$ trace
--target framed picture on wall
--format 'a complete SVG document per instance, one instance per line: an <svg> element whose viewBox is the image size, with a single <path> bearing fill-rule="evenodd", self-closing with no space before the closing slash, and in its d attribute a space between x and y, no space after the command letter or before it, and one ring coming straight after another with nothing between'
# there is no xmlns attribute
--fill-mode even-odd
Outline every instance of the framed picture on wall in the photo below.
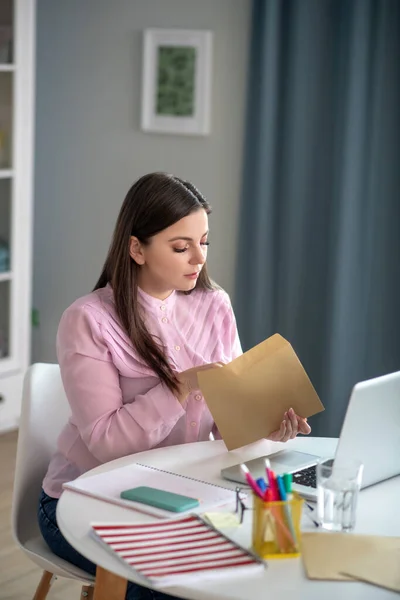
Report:
<svg viewBox="0 0 400 600"><path fill-rule="evenodd" d="M142 97L141 127L144 131L174 134L205 135L210 134L210 115L212 67L212 31L188 30L149 29L144 31L143 48Z"/></svg>

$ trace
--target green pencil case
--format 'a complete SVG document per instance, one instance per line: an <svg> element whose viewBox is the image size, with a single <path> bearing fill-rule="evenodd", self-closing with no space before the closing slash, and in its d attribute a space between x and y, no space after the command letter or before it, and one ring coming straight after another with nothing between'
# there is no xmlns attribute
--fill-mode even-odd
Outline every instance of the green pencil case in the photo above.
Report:
<svg viewBox="0 0 400 600"><path fill-rule="evenodd" d="M199 506L199 502L197 499L147 486L139 486L139 487L128 489L121 492L120 497L124 499L149 505L154 507L173 512L183 512Z"/></svg>

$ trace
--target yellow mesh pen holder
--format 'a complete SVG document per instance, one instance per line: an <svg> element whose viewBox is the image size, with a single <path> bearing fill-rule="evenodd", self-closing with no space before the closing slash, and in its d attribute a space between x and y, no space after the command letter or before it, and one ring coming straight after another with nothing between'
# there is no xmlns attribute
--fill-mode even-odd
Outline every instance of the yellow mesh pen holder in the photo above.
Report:
<svg viewBox="0 0 400 600"><path fill-rule="evenodd" d="M300 544L301 532L300 527L303 503L303 499L298 494L293 494L292 499L287 501L264 502L259 496L253 494L253 505L252 544L253 550L262 558L291 558L300 556Z"/></svg>

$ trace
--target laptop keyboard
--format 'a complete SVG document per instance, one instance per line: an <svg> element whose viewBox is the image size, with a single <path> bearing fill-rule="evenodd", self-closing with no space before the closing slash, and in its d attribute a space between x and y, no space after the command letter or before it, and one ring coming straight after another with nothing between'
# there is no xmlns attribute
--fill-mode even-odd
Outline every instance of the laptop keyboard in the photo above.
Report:
<svg viewBox="0 0 400 600"><path fill-rule="evenodd" d="M313 488L317 488L316 479L316 465L306 468L292 474L293 476L293 483L299 484L305 486Z"/></svg>

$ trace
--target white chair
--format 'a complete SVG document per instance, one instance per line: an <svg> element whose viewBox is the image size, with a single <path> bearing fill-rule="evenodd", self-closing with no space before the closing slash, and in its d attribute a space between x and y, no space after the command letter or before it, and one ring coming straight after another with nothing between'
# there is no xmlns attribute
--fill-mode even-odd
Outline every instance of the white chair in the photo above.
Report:
<svg viewBox="0 0 400 600"><path fill-rule="evenodd" d="M44 571L33 600L45 600L53 579L59 576L84 582L81 598L93 599L93 586L95 578L52 553L41 535L37 521L37 507L43 478L46 472L52 455L55 450L58 436L70 413L60 374L59 365L38 363L30 367L25 375L22 403L21 419L19 430L12 508L12 526L14 539L26 555Z"/></svg>

